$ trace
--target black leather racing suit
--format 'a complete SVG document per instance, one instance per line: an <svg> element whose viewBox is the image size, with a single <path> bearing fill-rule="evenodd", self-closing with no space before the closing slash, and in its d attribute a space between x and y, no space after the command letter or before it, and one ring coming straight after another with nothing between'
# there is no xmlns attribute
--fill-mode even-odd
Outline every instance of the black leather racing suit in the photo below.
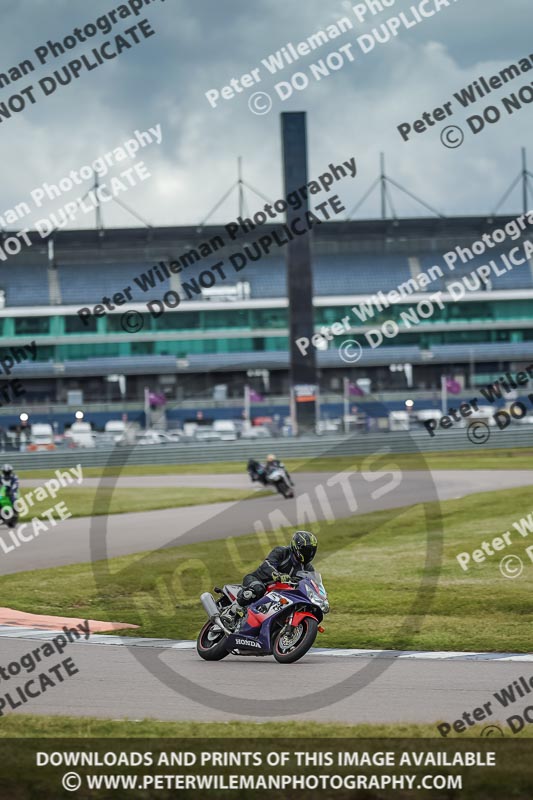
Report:
<svg viewBox="0 0 533 800"><path fill-rule="evenodd" d="M283 463L277 458L276 460L268 462L265 465L266 477L273 471L280 468L285 470L288 479L291 486L295 486L287 469Z"/></svg>
<svg viewBox="0 0 533 800"><path fill-rule="evenodd" d="M297 563L293 558L290 546L278 546L273 549L257 569L243 578L242 588L237 597L238 602L243 608L261 597L265 592L268 584L273 582L275 573L280 574L294 575L297 571L314 571L312 561L305 564ZM252 596L247 596L252 592Z"/></svg>

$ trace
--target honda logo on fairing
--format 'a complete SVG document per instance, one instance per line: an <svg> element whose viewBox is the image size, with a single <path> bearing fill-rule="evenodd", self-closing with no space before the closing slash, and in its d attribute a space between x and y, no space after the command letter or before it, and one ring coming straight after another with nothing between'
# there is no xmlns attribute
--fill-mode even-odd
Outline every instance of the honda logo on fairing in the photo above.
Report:
<svg viewBox="0 0 533 800"><path fill-rule="evenodd" d="M242 645L260 648L261 646L258 642L250 640L241 639L237 639L235 640L237 645Z"/></svg>

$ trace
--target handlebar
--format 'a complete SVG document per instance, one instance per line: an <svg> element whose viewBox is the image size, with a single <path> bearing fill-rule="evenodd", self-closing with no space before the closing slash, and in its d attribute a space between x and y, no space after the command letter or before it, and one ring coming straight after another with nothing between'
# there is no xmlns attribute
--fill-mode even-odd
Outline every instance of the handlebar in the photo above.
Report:
<svg viewBox="0 0 533 800"><path fill-rule="evenodd" d="M275 583L280 582L278 583L283 583L291 585L296 586L298 585L301 579L290 576L276 574L278 575L273 575L272 580Z"/></svg>

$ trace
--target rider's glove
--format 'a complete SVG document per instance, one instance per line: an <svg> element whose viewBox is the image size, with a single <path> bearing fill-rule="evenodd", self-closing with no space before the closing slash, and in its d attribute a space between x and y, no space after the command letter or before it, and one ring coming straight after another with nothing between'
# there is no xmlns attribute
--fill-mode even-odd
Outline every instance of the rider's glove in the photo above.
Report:
<svg viewBox="0 0 533 800"><path fill-rule="evenodd" d="M281 574L276 572L272 574L274 579L275 580L282 583L289 583L291 580L291 576L288 574Z"/></svg>

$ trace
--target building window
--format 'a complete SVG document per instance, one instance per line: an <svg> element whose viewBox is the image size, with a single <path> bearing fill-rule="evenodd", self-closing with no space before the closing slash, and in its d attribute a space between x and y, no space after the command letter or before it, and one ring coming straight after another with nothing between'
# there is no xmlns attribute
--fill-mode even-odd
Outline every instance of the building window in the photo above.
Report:
<svg viewBox="0 0 533 800"><path fill-rule="evenodd" d="M15 320L15 335L45 335L49 333L50 317L17 317Z"/></svg>

